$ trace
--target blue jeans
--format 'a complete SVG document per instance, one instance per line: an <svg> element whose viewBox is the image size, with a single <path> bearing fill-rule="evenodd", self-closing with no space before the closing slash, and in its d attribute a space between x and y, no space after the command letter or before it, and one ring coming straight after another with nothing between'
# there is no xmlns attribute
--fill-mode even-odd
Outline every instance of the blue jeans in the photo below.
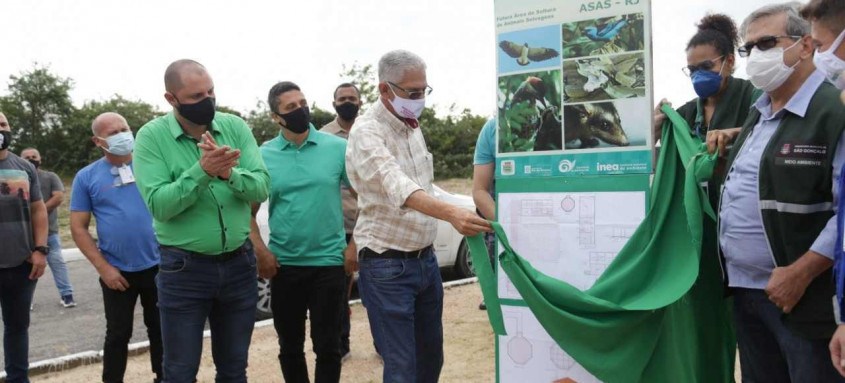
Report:
<svg viewBox="0 0 845 383"><path fill-rule="evenodd" d="M832 364L828 347L830 339L805 339L795 334L783 324L781 318L783 314L780 309L771 302L763 290L734 288L734 317L743 382L748 383L762 382L766 383L835 382L845 382L844 378L837 373Z"/></svg>
<svg viewBox="0 0 845 383"><path fill-rule="evenodd" d="M50 247L50 251L47 257L47 261L53 276L54 282L58 290L61 297L72 294L73 290L68 275L67 267L62 255L62 248L59 234L49 234L48 239L48 246Z"/></svg>
<svg viewBox="0 0 845 383"><path fill-rule="evenodd" d="M254 326L255 314L258 297L256 259L251 245L248 241L241 249L242 254L224 261L196 255L173 247L161 246L161 261L156 279L164 354L163 358L164 382L183 383L195 381L202 352L203 332L206 319L210 322L212 354L216 369L216 382L245 382L249 347Z"/></svg>
<svg viewBox="0 0 845 383"><path fill-rule="evenodd" d="M378 350L384 359L383 381L387 383L400 382L413 382L422 383L437 382L443 365L443 329L442 325L443 295L442 279L433 251L429 250L420 259L361 258L359 274L361 295L366 307L372 333Z"/></svg>
<svg viewBox="0 0 845 383"><path fill-rule="evenodd" d="M28 279L32 268L31 263L26 262L16 267L0 269L0 305L4 327L4 353L5 371L7 375L5 382L13 383L22 382L29 382L27 375L29 365L28 360L29 343L28 332L30 321L30 306L36 285L36 281Z"/></svg>

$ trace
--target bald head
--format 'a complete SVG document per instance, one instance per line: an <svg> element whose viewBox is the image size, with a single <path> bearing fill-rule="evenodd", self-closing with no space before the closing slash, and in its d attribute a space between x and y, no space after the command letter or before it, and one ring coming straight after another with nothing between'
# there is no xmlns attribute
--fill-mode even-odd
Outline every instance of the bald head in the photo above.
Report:
<svg viewBox="0 0 845 383"><path fill-rule="evenodd" d="M94 119L92 123L92 132L95 137L109 137L112 130L119 131L123 130L124 126L127 130L129 128L128 123L122 115L112 112L107 112L101 114Z"/></svg>
<svg viewBox="0 0 845 383"><path fill-rule="evenodd" d="M208 73L203 65L193 60L187 59L183 59L172 62L166 69L164 78L166 91L174 94L184 87L183 78L187 73L188 74L204 75L202 74Z"/></svg>

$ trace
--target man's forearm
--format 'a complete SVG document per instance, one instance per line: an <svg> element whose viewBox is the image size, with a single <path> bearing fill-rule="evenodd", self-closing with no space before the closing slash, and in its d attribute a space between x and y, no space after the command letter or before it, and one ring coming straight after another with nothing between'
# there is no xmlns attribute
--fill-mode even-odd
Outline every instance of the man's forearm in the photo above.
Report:
<svg viewBox="0 0 845 383"><path fill-rule="evenodd" d="M496 220L495 207L495 202L487 190L473 190L473 198L477 208L484 218L491 220Z"/></svg>
<svg viewBox="0 0 845 383"><path fill-rule="evenodd" d="M48 216L45 205L43 201L38 201L31 204L33 233L34 244L37 246L43 246L47 245L48 231Z"/></svg>
<svg viewBox="0 0 845 383"><path fill-rule="evenodd" d="M441 220L448 221L454 216L454 211L457 207L441 201L431 196L423 190L417 190L408 197L405 202L405 206L409 208L427 215Z"/></svg>
<svg viewBox="0 0 845 383"><path fill-rule="evenodd" d="M808 282L811 281L819 275L834 265L832 260L814 251L810 250L789 266L795 268L800 273L799 275Z"/></svg>
<svg viewBox="0 0 845 383"><path fill-rule="evenodd" d="M98 248L93 238L87 228L73 228L72 226L71 231L72 237L76 245L90 263L98 270L103 266L108 263Z"/></svg>
<svg viewBox="0 0 845 383"><path fill-rule="evenodd" d="M63 194L59 193L54 193L45 203L48 215L50 213L54 210L59 206L60 206L63 200Z"/></svg>

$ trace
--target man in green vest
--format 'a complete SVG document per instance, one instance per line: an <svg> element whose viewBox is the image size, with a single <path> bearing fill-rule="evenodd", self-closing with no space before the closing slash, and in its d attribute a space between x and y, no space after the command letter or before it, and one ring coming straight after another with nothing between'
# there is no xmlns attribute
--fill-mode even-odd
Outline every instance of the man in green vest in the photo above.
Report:
<svg viewBox="0 0 845 383"><path fill-rule="evenodd" d="M845 0L811 0L801 11L801 15L810 22L813 41L817 48L813 58L816 68L821 72L839 89L845 89L845 30ZM845 347L845 327L842 323L842 312L838 307L842 307L843 293L845 286L845 275L842 271L845 264L845 253L842 246L843 221L840 216L838 223L834 274L836 285L836 299L834 309L838 326L829 346L833 364L840 374L845 376L845 363L843 351ZM843 179L841 173L838 188L841 194L843 188ZM840 194L838 200L839 210L845 202Z"/></svg>
<svg viewBox="0 0 845 383"><path fill-rule="evenodd" d="M810 34L810 24L799 15L797 2L764 6L748 16L740 28L745 44L737 50L747 61L746 69L750 81L765 93L755 104L741 131L713 131L708 133L708 145L712 151L734 141L727 163L727 171L719 208L719 241L727 283L734 297L734 318L744 381L779 382L784 381L845 382L830 363L828 345L835 328L831 299L834 294L831 272L836 236L836 206L834 202L839 175L845 155L842 133L845 129L845 110L837 100L838 92L813 65L814 44Z"/></svg>

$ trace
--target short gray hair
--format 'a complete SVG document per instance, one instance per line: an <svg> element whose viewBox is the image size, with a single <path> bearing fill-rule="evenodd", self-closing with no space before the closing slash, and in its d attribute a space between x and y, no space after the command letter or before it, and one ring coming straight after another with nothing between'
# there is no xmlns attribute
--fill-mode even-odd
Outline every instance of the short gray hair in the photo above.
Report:
<svg viewBox="0 0 845 383"><path fill-rule="evenodd" d="M426 70L426 65L422 58L412 52L404 50L394 50L383 55L379 61L378 66L378 72L379 82L401 82L407 70Z"/></svg>
<svg viewBox="0 0 845 383"><path fill-rule="evenodd" d="M811 33L810 22L803 18L800 14L800 10L802 6L801 2L794 1L784 3L767 5L760 8L751 13L741 24L740 31L743 41L746 40L747 28L753 22L762 18L777 15L783 13L787 14L786 34L790 36L805 36Z"/></svg>

